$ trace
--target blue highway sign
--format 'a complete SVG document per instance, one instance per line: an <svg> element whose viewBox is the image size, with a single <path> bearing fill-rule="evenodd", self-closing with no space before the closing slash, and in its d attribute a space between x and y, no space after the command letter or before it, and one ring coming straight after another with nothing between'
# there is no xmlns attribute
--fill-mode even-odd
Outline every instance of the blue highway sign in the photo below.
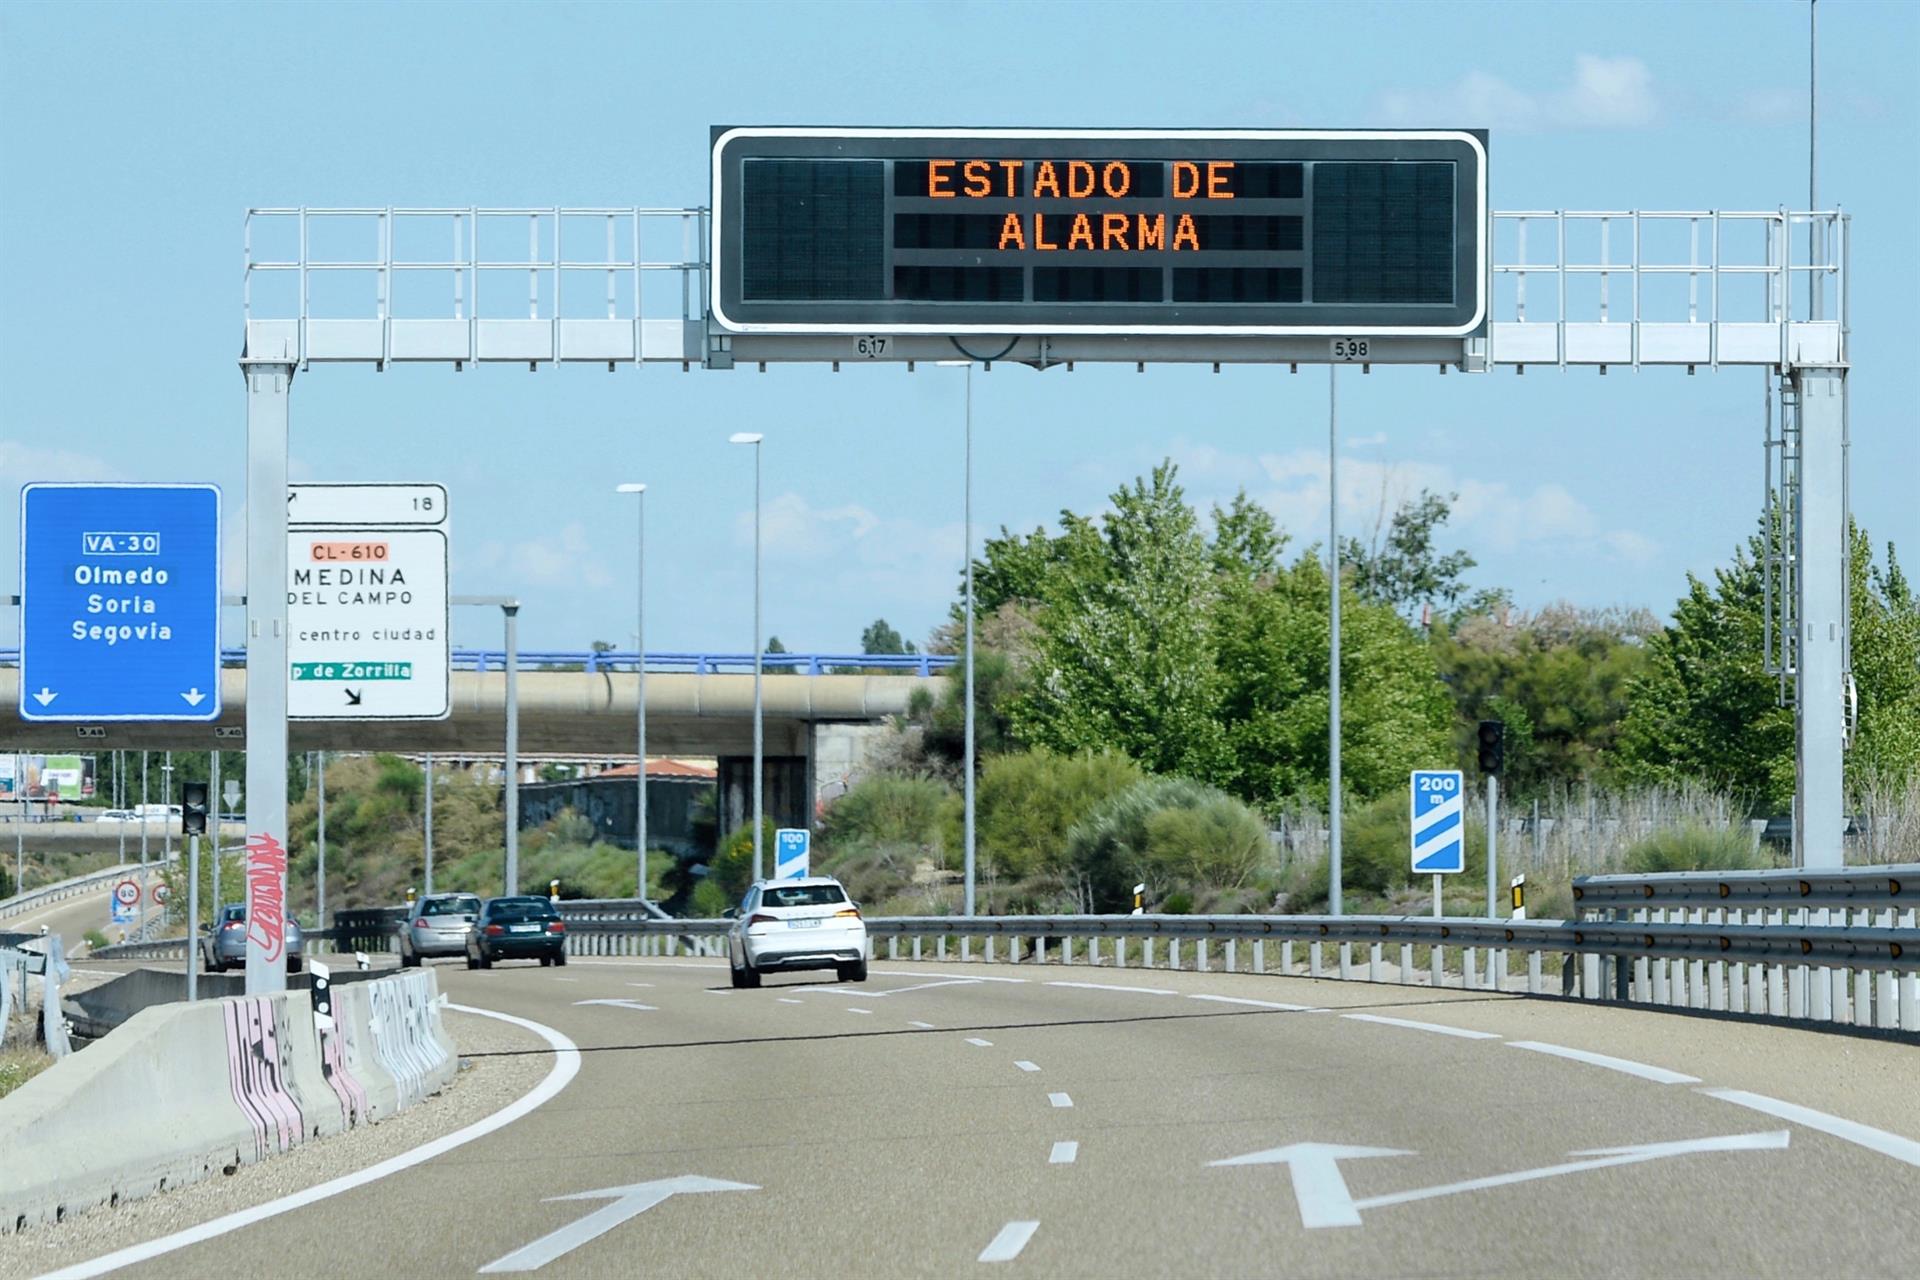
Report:
<svg viewBox="0 0 1920 1280"><path fill-rule="evenodd" d="M1464 789L1462 772L1455 770L1416 770L1411 773L1411 842L1412 870L1418 873L1453 874L1465 871Z"/></svg>
<svg viewBox="0 0 1920 1280"><path fill-rule="evenodd" d="M804 878L810 874L810 831L803 829L778 829L775 833L775 880Z"/></svg>
<svg viewBox="0 0 1920 1280"><path fill-rule="evenodd" d="M93 485L37 483L23 487L21 507L21 663L19 715L30 721L212 721L220 716L220 491L215 485Z"/></svg>

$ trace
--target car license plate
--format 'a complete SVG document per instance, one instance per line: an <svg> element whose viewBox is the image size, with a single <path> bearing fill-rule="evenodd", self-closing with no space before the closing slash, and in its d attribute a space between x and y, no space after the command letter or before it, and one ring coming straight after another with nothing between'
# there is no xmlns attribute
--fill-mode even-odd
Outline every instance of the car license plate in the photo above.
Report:
<svg viewBox="0 0 1920 1280"><path fill-rule="evenodd" d="M534 924L515 924L509 927L513 933L532 933L538 931L539 926Z"/></svg>
<svg viewBox="0 0 1920 1280"><path fill-rule="evenodd" d="M796 919L788 921L790 928L816 928L820 926L822 920L816 919Z"/></svg>

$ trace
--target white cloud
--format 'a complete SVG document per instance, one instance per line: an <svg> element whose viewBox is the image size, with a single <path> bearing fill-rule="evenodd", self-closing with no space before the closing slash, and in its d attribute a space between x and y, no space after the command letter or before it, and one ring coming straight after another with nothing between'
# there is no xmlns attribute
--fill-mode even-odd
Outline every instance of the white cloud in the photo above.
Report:
<svg viewBox="0 0 1920 1280"><path fill-rule="evenodd" d="M1650 68L1640 59L1629 55L1613 57L1584 53L1576 55L1571 79L1559 87L1538 92L1519 88L1486 71L1474 70L1446 88L1390 90L1378 96L1374 114L1387 123L1404 126L1451 127L1487 127L1513 131L1598 128L1637 128L1654 124L1661 111Z"/></svg>
<svg viewBox="0 0 1920 1280"><path fill-rule="evenodd" d="M584 524L575 520L549 535L509 544L494 540L481 544L472 557L474 570L502 570L508 582L518 586L580 586L598 589L611 585L612 579L606 568L604 548L589 539ZM456 557L456 574L467 569L465 557Z"/></svg>
<svg viewBox="0 0 1920 1280"><path fill-rule="evenodd" d="M1351 456L1344 448L1340 460L1340 519L1342 536L1370 542L1403 502L1425 490L1456 494L1448 527L1456 540L1469 547L1507 554L1525 548L1600 556L1611 561L1644 565L1659 555L1659 545L1637 530L1604 528L1596 513L1561 483L1548 482L1520 492L1504 482L1459 475L1444 464ZM1268 509L1294 540L1295 549L1327 539L1328 464L1324 449L1302 449L1253 457L1228 454L1213 447L1176 441L1171 451L1191 500L1202 507L1241 487Z"/></svg>

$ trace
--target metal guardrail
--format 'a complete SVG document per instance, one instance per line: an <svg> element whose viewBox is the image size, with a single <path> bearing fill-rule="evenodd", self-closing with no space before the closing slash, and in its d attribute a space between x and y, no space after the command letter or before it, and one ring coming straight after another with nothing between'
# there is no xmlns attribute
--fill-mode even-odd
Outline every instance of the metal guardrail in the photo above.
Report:
<svg viewBox="0 0 1920 1280"><path fill-rule="evenodd" d="M59 882L19 894L0 902L0 918L18 914L70 897L93 891L126 875L140 870L140 864L124 864L115 867ZM150 865L150 869L163 865L157 860Z"/></svg>
<svg viewBox="0 0 1920 1280"><path fill-rule="evenodd" d="M1920 864L1903 864L1821 871L1795 870L1736 871L1714 873L1692 872L1577 877L1572 881L1575 906L1582 911L1655 907L1768 908L1810 908L1829 907L1909 909L1920 906Z"/></svg>
<svg viewBox="0 0 1920 1280"><path fill-rule="evenodd" d="M87 959L171 959L185 961L187 938L181 937L168 939L161 939L113 944L88 951Z"/></svg>

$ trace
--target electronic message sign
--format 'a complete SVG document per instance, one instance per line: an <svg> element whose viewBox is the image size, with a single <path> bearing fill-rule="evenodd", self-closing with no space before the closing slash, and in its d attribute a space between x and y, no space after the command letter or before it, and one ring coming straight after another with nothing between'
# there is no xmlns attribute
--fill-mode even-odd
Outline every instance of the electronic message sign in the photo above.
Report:
<svg viewBox="0 0 1920 1280"><path fill-rule="evenodd" d="M1486 149L1484 133L1465 131L1104 131L716 128L713 136L711 313L720 329L741 333L981 333L1470 335L1485 319Z"/></svg>

